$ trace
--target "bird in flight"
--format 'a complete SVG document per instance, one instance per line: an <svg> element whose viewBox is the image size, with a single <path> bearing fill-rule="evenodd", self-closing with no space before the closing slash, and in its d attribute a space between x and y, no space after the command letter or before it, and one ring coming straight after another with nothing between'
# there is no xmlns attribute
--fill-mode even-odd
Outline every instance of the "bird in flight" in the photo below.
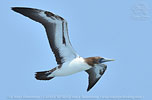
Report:
<svg viewBox="0 0 152 100"><path fill-rule="evenodd" d="M108 59L101 57L92 57L84 58L78 55L73 48L70 42L68 34L68 28L66 20L63 18L50 12L38 9L33 8L17 7L12 7L12 10L21 14L33 20L42 24L45 28L48 40L51 48L55 56L57 64L57 67L54 67L53 69L46 71L36 72L35 77L38 80L49 80L55 77L62 76L64 76L74 74L78 72L84 71L88 73L88 86L87 91L88 91L94 86L104 73L107 68L107 65L103 64L104 62L113 61L113 59Z"/></svg>

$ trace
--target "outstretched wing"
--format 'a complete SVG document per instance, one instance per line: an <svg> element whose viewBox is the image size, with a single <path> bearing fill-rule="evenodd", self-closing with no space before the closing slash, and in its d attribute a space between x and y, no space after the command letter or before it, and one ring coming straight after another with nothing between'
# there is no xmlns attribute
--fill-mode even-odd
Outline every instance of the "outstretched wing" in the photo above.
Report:
<svg viewBox="0 0 152 100"><path fill-rule="evenodd" d="M88 91L95 85L104 73L107 67L107 65L103 64L100 66L99 65L85 71L89 74L89 79L88 77L89 82L87 90Z"/></svg>
<svg viewBox="0 0 152 100"><path fill-rule="evenodd" d="M57 64L61 64L69 60L71 60L78 56L72 47L69 38L68 33L67 22L61 17L50 12L41 10L39 9L29 8L17 7L13 7L12 10L30 18L33 20L34 20L41 23L45 28L49 42L50 46L52 50L55 55L57 63Z"/></svg>

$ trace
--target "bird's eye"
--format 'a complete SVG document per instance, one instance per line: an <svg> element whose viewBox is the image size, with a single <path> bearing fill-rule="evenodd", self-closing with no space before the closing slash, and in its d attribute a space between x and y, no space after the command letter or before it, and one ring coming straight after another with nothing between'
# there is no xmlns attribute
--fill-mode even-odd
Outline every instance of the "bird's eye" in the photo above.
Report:
<svg viewBox="0 0 152 100"><path fill-rule="evenodd" d="M100 58L99 61L99 63L102 63L102 60L105 58Z"/></svg>

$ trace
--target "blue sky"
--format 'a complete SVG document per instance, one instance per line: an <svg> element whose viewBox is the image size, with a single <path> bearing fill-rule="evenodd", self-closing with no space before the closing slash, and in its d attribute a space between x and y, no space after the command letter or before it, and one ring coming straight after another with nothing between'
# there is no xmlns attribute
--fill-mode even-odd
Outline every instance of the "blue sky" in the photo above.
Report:
<svg viewBox="0 0 152 100"><path fill-rule="evenodd" d="M152 82L151 78L152 74L152 63L151 65L152 55L152 1L150 0L87 0L2 0L0 6L1 11L0 26L0 68L1 66L0 74L1 78L0 87L0 98L4 100L11 96L110 96L141 96L140 100L150 100L152 91ZM74 48L80 56L85 57L96 56L100 56L108 58L113 58L117 61L107 63L108 68L104 75L90 92L86 92L87 86L88 84L87 73L81 72L70 76L62 77L57 77L50 81L39 81L34 78L34 73L38 71L48 70L56 66L55 58L50 49L49 46L45 31L42 25L31 20L21 15L11 11L10 7L28 7L37 8L50 11L63 17L68 21L68 27L70 39Z"/></svg>

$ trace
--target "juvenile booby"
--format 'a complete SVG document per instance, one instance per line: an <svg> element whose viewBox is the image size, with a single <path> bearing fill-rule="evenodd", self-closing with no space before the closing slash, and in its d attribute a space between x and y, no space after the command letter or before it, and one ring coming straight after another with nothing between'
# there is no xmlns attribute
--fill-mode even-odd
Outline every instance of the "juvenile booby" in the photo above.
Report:
<svg viewBox="0 0 152 100"><path fill-rule="evenodd" d="M101 57L92 57L84 58L78 55L72 47L72 46L69 39L68 32L68 28L66 20L63 18L50 12L38 9L33 8L17 7L12 7L12 10L30 18L42 24L45 28L50 46L55 56L58 66L50 70L46 71L36 72L35 77L38 80L49 80L55 77L59 76L63 76L70 75L81 71L85 71L89 74L88 79L89 81L87 91L89 91L96 83L101 77L104 73L107 67L107 65L103 64L104 62L113 61L113 59L108 59Z"/></svg>

